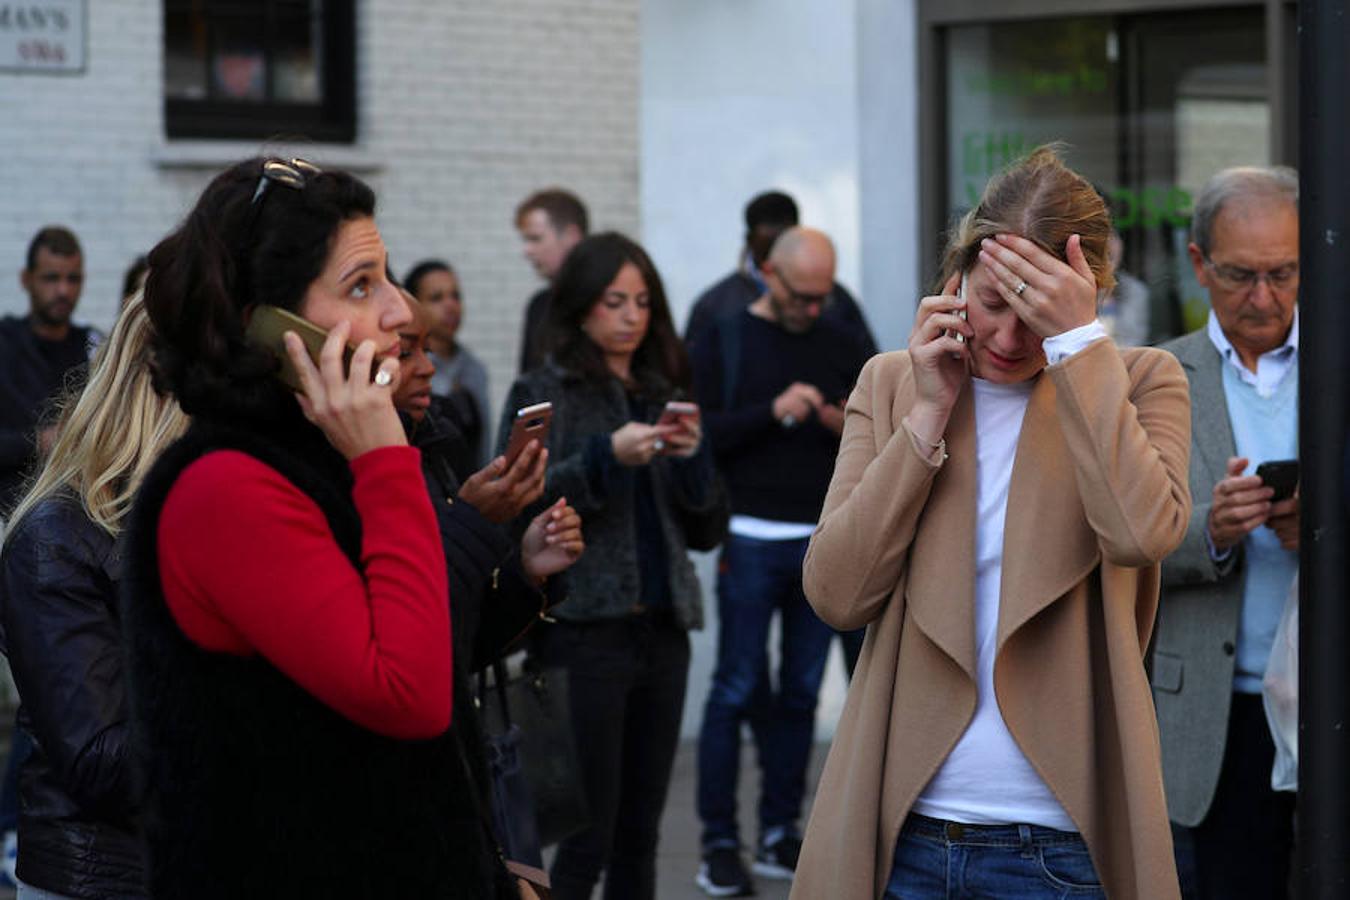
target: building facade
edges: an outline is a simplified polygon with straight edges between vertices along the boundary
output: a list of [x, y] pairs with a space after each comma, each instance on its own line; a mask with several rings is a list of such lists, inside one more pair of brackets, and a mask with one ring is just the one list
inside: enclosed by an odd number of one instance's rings
[[[0, 4], [0, 55], [7, 40], [51, 48], [72, 31], [65, 64], [0, 56], [0, 197], [0, 312], [22, 312], [28, 303], [17, 281], [28, 239], [43, 224], [71, 226], [84, 244], [87, 281], [77, 317], [105, 328], [115, 316], [125, 267], [176, 224], [210, 178], [232, 161], [260, 153], [295, 155], [355, 171], [371, 183], [379, 197], [378, 221], [397, 274], [427, 255], [449, 259], [460, 272], [467, 301], [462, 339], [490, 365], [495, 398], [503, 394], [513, 374], [520, 315], [538, 280], [522, 257], [513, 219], [517, 202], [537, 187], [562, 184], [584, 196], [596, 227], [639, 231], [639, 0], [320, 0], [242, 4], [207, 0], [30, 0]], [[240, 7], [267, 12], [266, 26], [230, 15]], [[285, 136], [323, 132], [330, 138], [314, 142], [285, 140]], [[65, 32], [55, 31], [56, 13], [69, 15]], [[44, 11], [45, 39], [31, 11]]]

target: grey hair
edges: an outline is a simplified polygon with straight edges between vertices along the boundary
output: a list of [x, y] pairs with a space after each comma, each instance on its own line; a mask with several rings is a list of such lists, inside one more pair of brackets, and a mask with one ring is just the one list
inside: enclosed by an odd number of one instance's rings
[[1299, 186], [1297, 170], [1286, 166], [1272, 166], [1266, 167], [1247, 166], [1224, 169], [1212, 176], [1205, 184], [1195, 202], [1191, 228], [1192, 240], [1206, 257], [1210, 253], [1214, 221], [1227, 203], [1240, 199], [1279, 199], [1290, 203], [1297, 211], [1299, 199]]

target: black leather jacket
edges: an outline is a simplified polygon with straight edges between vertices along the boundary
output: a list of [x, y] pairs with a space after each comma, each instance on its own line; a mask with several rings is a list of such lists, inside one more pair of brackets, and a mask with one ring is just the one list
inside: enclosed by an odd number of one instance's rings
[[120, 562], [114, 538], [88, 518], [77, 500], [65, 494], [44, 499], [13, 528], [0, 555], [0, 648], [8, 655], [21, 699], [17, 725], [34, 738], [34, 751], [21, 772], [18, 876], [28, 885], [75, 898], [144, 898], [142, 845], [137, 835], [132, 769], [128, 756], [127, 699], [116, 601]]

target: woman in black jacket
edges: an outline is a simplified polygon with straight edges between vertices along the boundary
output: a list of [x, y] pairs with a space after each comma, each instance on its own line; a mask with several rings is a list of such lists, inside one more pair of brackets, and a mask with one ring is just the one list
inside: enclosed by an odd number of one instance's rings
[[551, 871], [555, 898], [587, 898], [604, 870], [606, 898], [640, 900], [654, 896], [658, 830], [677, 743], [689, 663], [688, 629], [702, 625], [700, 590], [686, 548], [709, 549], [721, 540], [727, 521], [727, 502], [695, 414], [657, 425], [667, 402], [680, 397], [688, 384], [688, 362], [673, 327], [659, 276], [644, 249], [620, 234], [608, 233], [588, 238], [572, 250], [560, 274], [550, 309], [549, 340], [554, 350], [547, 364], [519, 378], [511, 389], [497, 441], [504, 445], [517, 408], [543, 401], [554, 404], [544, 506], [565, 495], [586, 521], [588, 553], [558, 578], [565, 598], [551, 613], [558, 623], [534, 629], [534, 645], [545, 664], [568, 670], [571, 711], [592, 819], [590, 827], [561, 843]]
[[187, 422], [176, 403], [155, 393], [147, 366], [149, 322], [139, 297], [129, 302], [97, 358], [83, 392], [64, 411], [57, 440], [45, 466], [16, 509], [0, 557], [0, 615], [6, 652], [22, 699], [17, 722], [34, 739], [34, 750], [21, 772], [19, 898], [38, 888], [50, 895], [91, 900], [145, 897], [143, 855], [138, 832], [128, 748], [127, 705], [116, 602], [121, 560], [115, 543], [137, 486], [158, 453], [182, 432]]
[[461, 482], [454, 463], [464, 457], [467, 439], [441, 407], [442, 398], [430, 393], [435, 367], [427, 351], [431, 323], [423, 306], [404, 292], [413, 310], [413, 322], [400, 335], [401, 378], [393, 401], [407, 421], [410, 444], [421, 451], [424, 472], [440, 526], [447, 562], [457, 660], [465, 661], [465, 671], [481, 671], [516, 644], [550, 606], [545, 582], [575, 563], [585, 548], [580, 517], [563, 496], [533, 517], [518, 541], [504, 528], [542, 495], [549, 450], [532, 441], [509, 466], [501, 455]]

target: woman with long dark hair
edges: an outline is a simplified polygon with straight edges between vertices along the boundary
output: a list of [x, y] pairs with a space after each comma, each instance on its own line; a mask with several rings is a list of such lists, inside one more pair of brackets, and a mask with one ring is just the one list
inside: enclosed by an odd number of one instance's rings
[[[386, 274], [386, 252], [374, 219], [375, 195], [357, 178], [296, 160], [252, 159], [231, 167], [210, 183], [181, 225], [151, 251], [144, 299], [154, 327], [157, 381], [193, 419], [187, 434], [164, 454], [142, 484], [127, 532], [123, 611], [128, 639], [133, 720], [143, 772], [150, 891], [154, 897], [488, 897], [501, 876], [480, 866], [480, 846], [457, 839], [469, 814], [450, 774], [464, 765], [446, 731], [451, 720], [452, 650], [445, 561], [417, 450], [409, 447], [390, 394], [398, 382], [399, 329], [411, 319], [409, 308]], [[246, 336], [246, 325], [269, 306], [291, 312], [328, 333], [315, 364], [294, 329], [285, 333], [284, 357], [299, 378], [299, 393], [282, 383], [279, 351]]]
[[585, 239], [572, 250], [560, 273], [550, 308], [548, 362], [518, 379], [509, 394], [498, 441], [504, 443], [517, 409], [545, 400], [554, 404], [546, 487], [540, 506], [565, 496], [585, 520], [588, 551], [572, 568], [557, 576], [566, 599], [550, 612], [557, 622], [536, 628], [533, 649], [546, 665], [565, 668], [591, 816], [590, 827], [561, 843], [550, 874], [559, 900], [588, 897], [603, 870], [607, 899], [640, 900], [654, 896], [658, 829], [677, 745], [689, 660], [687, 630], [702, 626], [702, 598], [686, 549], [709, 549], [721, 540], [727, 519], [726, 500], [696, 417], [683, 416], [674, 424], [656, 424], [667, 402], [685, 396], [689, 365], [673, 327], [660, 278], [645, 250], [621, 234], [607, 233]]

